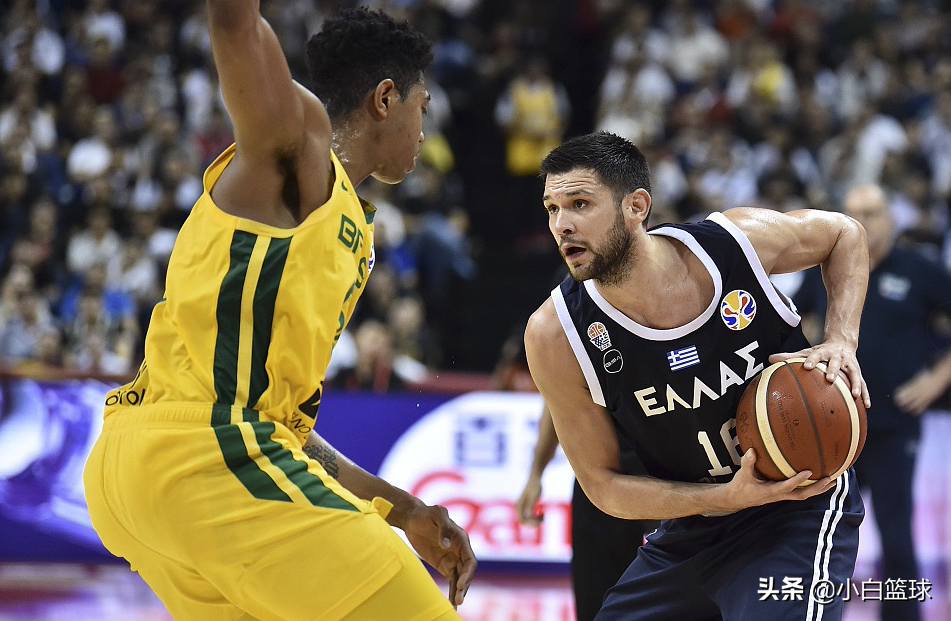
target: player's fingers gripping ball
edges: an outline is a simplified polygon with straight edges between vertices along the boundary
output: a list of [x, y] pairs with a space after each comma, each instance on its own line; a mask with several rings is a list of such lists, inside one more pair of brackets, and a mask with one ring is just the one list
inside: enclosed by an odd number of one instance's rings
[[738, 405], [736, 419], [738, 441], [743, 452], [752, 447], [757, 455], [756, 470], [765, 478], [777, 481], [785, 480], [806, 469], [813, 473], [804, 485], [808, 485], [827, 476], [834, 479], [854, 463], [864, 446], [867, 425], [865, 404], [853, 397], [848, 382], [841, 373], [832, 383], [825, 378], [827, 366], [818, 362], [811, 371], [801, 367], [805, 358], [794, 358], [768, 366], [748, 385]]

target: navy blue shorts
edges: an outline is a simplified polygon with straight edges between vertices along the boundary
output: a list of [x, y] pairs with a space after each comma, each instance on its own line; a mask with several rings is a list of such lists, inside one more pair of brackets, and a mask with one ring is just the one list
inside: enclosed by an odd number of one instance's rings
[[850, 468], [828, 492], [800, 502], [788, 501], [747, 509], [724, 517], [695, 516], [666, 520], [649, 537], [617, 584], [608, 591], [596, 621], [834, 621], [841, 620], [857, 553], [859, 527], [864, 515], [864, 507], [853, 472]]

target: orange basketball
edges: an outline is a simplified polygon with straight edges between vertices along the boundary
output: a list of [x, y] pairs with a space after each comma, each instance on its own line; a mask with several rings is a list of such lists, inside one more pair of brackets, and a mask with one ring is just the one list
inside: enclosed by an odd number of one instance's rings
[[803, 358], [796, 358], [768, 366], [748, 385], [738, 405], [736, 419], [738, 441], [743, 452], [752, 447], [756, 454], [756, 469], [766, 478], [779, 481], [788, 479], [804, 469], [813, 472], [807, 485], [826, 476], [836, 477], [853, 464], [864, 446], [867, 424], [864, 403], [853, 398], [848, 382], [841, 374], [831, 384], [825, 377], [826, 365], [820, 362], [812, 371], [802, 368]]

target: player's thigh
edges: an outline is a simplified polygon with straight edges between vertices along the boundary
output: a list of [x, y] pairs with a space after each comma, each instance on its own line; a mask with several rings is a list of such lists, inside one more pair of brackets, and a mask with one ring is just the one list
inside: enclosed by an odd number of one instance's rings
[[[218, 561], [201, 563], [199, 570], [232, 601], [245, 611], [265, 621], [304, 621], [341, 619], [373, 597], [395, 577], [404, 572], [411, 561], [417, 563], [416, 590], [425, 591], [429, 587], [430, 599], [426, 600], [434, 606], [439, 592], [432, 579], [406, 545], [379, 514], [304, 506], [296, 504], [271, 501], [270, 505], [251, 520], [255, 532], [249, 533], [246, 524], [236, 524], [233, 530], [236, 534], [233, 557], [223, 557], [218, 550]], [[217, 536], [228, 537], [228, 525], [218, 525]], [[237, 540], [237, 532], [245, 533], [245, 541]]]
[[712, 564], [705, 588], [720, 608], [725, 621], [757, 621], [764, 618], [773, 621], [796, 621], [821, 618], [830, 621], [842, 618], [858, 547], [858, 531], [864, 512], [852, 475], [844, 474], [839, 479], [834, 493], [822, 496], [814, 505], [754, 524], [723, 543], [731, 551]]
[[658, 546], [649, 542], [642, 547], [634, 560], [618, 581], [605, 595], [603, 604], [595, 619], [599, 621], [680, 621], [687, 619], [698, 621], [719, 621], [720, 615], [715, 604], [700, 587], [701, 577], [699, 564], [688, 554], [681, 554], [677, 546]]
[[134, 556], [130, 561], [132, 566], [149, 585], [177, 621], [258, 621], [256, 617], [250, 615], [229, 601], [220, 590], [191, 568], [151, 555], [143, 555], [140, 559]]
[[397, 551], [404, 565], [397, 574], [344, 618], [345, 621], [364, 621], [376, 619], [385, 619], [395, 621], [460, 621], [461, 617], [453, 609], [447, 597], [438, 587], [420, 561], [408, 546], [402, 545]]
[[177, 621], [257, 621], [228, 600], [221, 591], [193, 568], [168, 558], [148, 548], [132, 536], [124, 533], [120, 525], [110, 530], [111, 540], [123, 550], [123, 555], [130, 564], [131, 569], [137, 572], [159, 598]]
[[[85, 488], [90, 514], [97, 532], [107, 549], [128, 561], [132, 570], [137, 571], [177, 620], [185, 621], [251, 621], [250, 617], [229, 602], [219, 590], [192, 568], [168, 557], [142, 541], [114, 511], [114, 507], [123, 507], [123, 499], [120, 494], [130, 470], [116, 460], [118, 445], [122, 439], [105, 432], [96, 442], [89, 456], [84, 470]], [[143, 514], [134, 521], [140, 523], [150, 518]], [[104, 476], [111, 471], [112, 477]]]

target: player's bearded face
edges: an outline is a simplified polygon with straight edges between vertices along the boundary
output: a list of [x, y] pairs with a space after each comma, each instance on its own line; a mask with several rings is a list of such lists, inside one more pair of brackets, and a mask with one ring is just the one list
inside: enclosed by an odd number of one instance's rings
[[586, 264], [575, 267], [568, 263], [569, 269], [573, 278], [578, 281], [593, 279], [607, 286], [614, 286], [619, 284], [626, 278], [634, 264], [634, 254], [635, 236], [626, 228], [622, 210], [618, 207], [615, 220], [604, 241], [597, 246], [588, 248], [594, 257]]

